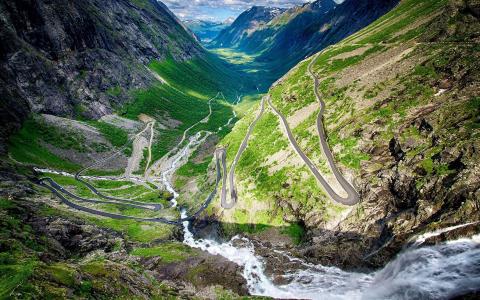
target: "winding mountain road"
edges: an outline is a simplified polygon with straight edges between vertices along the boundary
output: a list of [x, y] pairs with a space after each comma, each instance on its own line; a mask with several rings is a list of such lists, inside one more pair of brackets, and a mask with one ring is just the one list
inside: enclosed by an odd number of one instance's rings
[[[184, 221], [189, 221], [195, 218], [206, 209], [216, 196], [219, 184], [222, 176], [220, 164], [221, 158], [225, 159], [226, 149], [218, 149], [215, 151], [217, 175], [215, 187], [201, 206], [195, 213], [189, 216], [174, 220], [170, 220], [164, 217], [154, 218], [144, 218], [122, 215], [103, 211], [83, 206], [69, 200], [66, 196], [70, 197], [80, 202], [98, 204], [108, 204], [119, 205], [134, 208], [157, 211], [163, 209], [163, 205], [159, 204], [139, 202], [128, 199], [124, 199], [107, 196], [98, 191], [93, 185], [81, 178], [81, 174], [87, 170], [117, 156], [126, 146], [124, 146], [117, 152], [105, 159], [98, 161], [91, 165], [82, 169], [75, 174], [74, 178], [88, 188], [92, 192], [99, 197], [109, 201], [105, 201], [85, 198], [77, 196], [64, 188], [51, 178], [47, 177], [41, 179], [36, 183], [48, 189], [55, 195], [65, 204], [71, 208], [91, 214], [116, 219], [132, 220], [161, 223], [175, 225], [181, 225]], [[208, 116], [184, 131], [182, 139], [178, 145], [170, 153], [179, 147], [185, 140], [188, 131], [201, 122], [208, 122], [212, 113], [211, 102], [217, 98], [222, 93], [218, 93], [215, 97], [209, 100], [209, 112]], [[134, 137], [137, 138], [150, 128], [151, 129], [150, 142], [153, 137], [153, 130], [154, 122], [149, 122], [144, 129]]]
[[334, 158], [327, 143], [323, 123], [323, 116], [325, 112], [326, 106], [318, 90], [319, 86], [319, 80], [313, 71], [313, 66], [316, 62], [320, 54], [317, 54], [308, 66], [308, 72], [314, 81], [314, 92], [317, 100], [320, 106], [320, 110], [317, 116], [316, 125], [320, 143], [322, 150], [335, 177], [347, 194], [347, 196], [343, 197], [337, 194], [321, 174], [317, 168], [301, 149], [295, 139], [285, 117], [272, 103], [270, 97], [268, 97], [268, 101], [269, 105], [282, 122], [283, 125], [286, 130], [288, 138], [293, 148], [306, 164], [332, 200], [342, 204], [351, 206], [357, 204], [360, 198], [359, 195], [352, 185], [345, 179], [335, 164]]
[[248, 141], [258, 120], [262, 117], [265, 109], [265, 97], [262, 98], [261, 103], [260, 111], [254, 121], [250, 125], [246, 134], [238, 150], [230, 168], [229, 176], [230, 192], [230, 203], [227, 199], [227, 179], [226, 154], [226, 150], [222, 148], [222, 166], [224, 176], [223, 181], [221, 195], [221, 206], [225, 209], [229, 209], [233, 208], [236, 204], [238, 199], [238, 194], [236, 189], [235, 180], [235, 169], [238, 162], [241, 156], [247, 147], [248, 145]]
[[[227, 200], [227, 179], [224, 175], [221, 194], [221, 206], [225, 209], [230, 209], [234, 207], [238, 200], [238, 195], [235, 183], [235, 168], [241, 156], [248, 145], [248, 141], [256, 124], [263, 114], [265, 109], [265, 99], [274, 112], [280, 119], [286, 131], [288, 140], [296, 152], [305, 163], [331, 199], [344, 205], [352, 206], [358, 203], [360, 198], [359, 195], [352, 185], [345, 179], [335, 164], [334, 158], [327, 142], [323, 122], [323, 116], [326, 110], [326, 106], [319, 92], [319, 80], [313, 72], [313, 66], [320, 55], [318, 53], [312, 60], [308, 67], [308, 72], [314, 81], [314, 93], [320, 106], [320, 110], [317, 116], [316, 124], [317, 132], [322, 150], [331, 170], [338, 182], [348, 195], [345, 198], [337, 194], [318, 169], [302, 150], [295, 139], [285, 116], [272, 104], [270, 94], [262, 98], [260, 110], [256, 118], [250, 125], [242, 143], [238, 150], [233, 162], [229, 173], [230, 197], [230, 201]], [[222, 157], [222, 164], [223, 174], [227, 173], [226, 162], [226, 157]], [[225, 151], [222, 155], [226, 156]]]
[[[308, 66], [308, 72], [314, 81], [314, 92], [321, 109], [317, 115], [316, 126], [321, 148], [335, 177], [347, 194], [345, 198], [337, 194], [321, 174], [319, 170], [303, 152], [296, 141], [285, 117], [272, 103], [269, 95], [263, 97], [261, 101], [260, 110], [253, 122], [249, 126], [247, 132], [238, 150], [227, 175], [226, 148], [216, 148], [215, 153], [217, 174], [215, 187], [200, 208], [190, 216], [173, 220], [169, 220], [165, 218], [144, 218], [121, 215], [98, 210], [82, 206], [67, 199], [64, 194], [79, 201], [89, 203], [114, 204], [137, 208], [158, 210], [164, 208], [159, 204], [146, 203], [125, 199], [116, 198], [104, 195], [89, 183], [81, 179], [81, 173], [97, 164], [84, 168], [75, 174], [75, 179], [82, 183], [98, 196], [110, 201], [104, 201], [82, 198], [71, 193], [50, 178], [42, 178], [38, 183], [52, 191], [64, 203], [72, 208], [92, 214], [115, 219], [125, 219], [179, 225], [186, 221], [192, 220], [205, 210], [215, 197], [223, 174], [221, 197], [221, 206], [225, 209], [232, 209], [238, 201], [238, 195], [235, 183], [235, 168], [244, 151], [248, 146], [248, 142], [254, 128], [264, 113], [266, 100], [272, 110], [280, 119], [285, 129], [291, 145], [307, 166], [332, 200], [345, 205], [356, 205], [359, 201], [359, 195], [352, 185], [345, 179], [337, 167], [327, 142], [323, 122], [323, 117], [326, 107], [324, 102], [318, 90], [319, 86], [319, 80], [313, 72], [313, 66], [319, 57], [317, 53]], [[167, 156], [177, 150], [185, 141], [188, 131], [200, 123], [208, 122], [210, 116], [212, 112], [211, 104], [220, 94], [219, 92], [215, 97], [209, 100], [209, 112], [208, 116], [185, 130], [181, 140], [176, 147], [169, 152]], [[150, 127], [153, 135], [153, 123], [149, 123], [137, 136], [143, 133]], [[227, 179], [230, 187], [230, 201], [227, 200]], [[154, 169], [155, 164], [149, 169]]]
[[218, 154], [218, 152], [222, 153], [221, 149], [216, 152], [216, 171], [217, 169], [216, 183], [213, 191], [209, 195], [205, 201], [195, 213], [189, 216], [173, 220], [170, 220], [166, 218], [142, 218], [111, 213], [83, 206], [71, 201], [65, 197], [63, 193], [81, 202], [94, 203], [118, 204], [143, 209], [148, 209], [148, 208], [131, 204], [123, 203], [112, 203], [105, 201], [99, 201], [82, 198], [70, 193], [52, 179], [47, 177], [39, 180], [38, 184], [48, 189], [62, 201], [66, 205], [74, 209], [94, 215], [116, 219], [140, 221], [162, 223], [172, 225], [182, 225], [183, 222], [197, 218], [209, 205], [215, 197], [217, 193], [218, 186], [222, 177], [220, 163], [220, 156], [225, 154]]

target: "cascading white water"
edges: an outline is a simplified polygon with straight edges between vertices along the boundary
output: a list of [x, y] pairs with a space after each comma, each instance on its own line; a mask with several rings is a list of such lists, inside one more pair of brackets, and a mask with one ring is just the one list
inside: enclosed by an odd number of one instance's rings
[[412, 248], [401, 253], [383, 269], [377, 272], [372, 284], [373, 288], [364, 291], [364, 299], [449, 299], [466, 293], [480, 290], [480, 234], [471, 238], [452, 241], [440, 245], [418, 248]]
[[[245, 238], [234, 237], [231, 241], [224, 243], [206, 239], [195, 239], [188, 227], [190, 222], [184, 222], [184, 243], [191, 247], [201, 249], [215, 255], [220, 255], [237, 264], [244, 267], [243, 276], [247, 282], [251, 295], [268, 296], [277, 298], [304, 299], [447, 299], [465, 292], [480, 290], [480, 235], [436, 246], [409, 249], [401, 253], [383, 269], [369, 274], [351, 272], [347, 272], [337, 268], [310, 264], [299, 259], [290, 257], [285, 253], [273, 250], [278, 254], [283, 255], [293, 261], [300, 262], [302, 269], [285, 275], [285, 278], [290, 279], [290, 283], [283, 285], [275, 285], [265, 274], [265, 268], [263, 259], [255, 255], [254, 245]], [[242, 246], [234, 246], [237, 239], [242, 239]], [[186, 212], [182, 211], [182, 217], [186, 217]]]
[[[229, 243], [222, 243], [212, 240], [200, 239], [196, 240], [188, 227], [190, 223], [187, 221], [183, 223], [184, 231], [184, 243], [193, 248], [197, 248], [208, 252], [214, 255], [220, 255], [243, 267], [244, 267], [243, 276], [246, 280], [250, 292], [255, 295], [274, 295], [278, 297], [293, 297], [293, 295], [287, 291], [282, 291], [277, 288], [273, 284], [264, 273], [264, 268], [261, 259], [256, 256], [255, 257], [253, 245], [247, 243], [248, 246], [244, 247], [236, 247], [232, 244], [236, 239], [240, 239], [240, 237], [234, 237]], [[182, 210], [181, 214], [182, 218], [187, 216], [186, 212]]]
[[180, 196], [173, 187], [172, 180], [173, 175], [181, 165], [180, 164], [187, 159], [191, 152], [199, 146], [211, 133], [209, 132], [205, 132], [206, 134], [203, 138], [201, 132], [199, 132], [190, 138], [188, 144], [180, 151], [176, 153], [173, 161], [168, 169], [163, 172], [161, 177], [161, 181], [167, 190], [169, 192], [174, 196], [170, 201], [172, 205], [171, 207], [176, 208], [179, 203], [175, 200]]

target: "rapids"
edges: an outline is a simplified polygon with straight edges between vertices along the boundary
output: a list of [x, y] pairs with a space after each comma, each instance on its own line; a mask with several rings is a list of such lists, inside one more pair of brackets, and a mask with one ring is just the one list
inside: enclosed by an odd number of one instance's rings
[[[188, 246], [206, 251], [214, 255], [220, 255], [243, 267], [243, 276], [247, 282], [249, 291], [252, 295], [267, 296], [286, 299], [447, 299], [464, 294], [469, 291], [480, 291], [480, 235], [467, 239], [462, 239], [438, 245], [418, 248], [414, 247], [405, 250], [382, 269], [371, 273], [360, 273], [344, 271], [338, 268], [311, 264], [289, 256], [285, 252], [276, 251], [277, 254], [284, 255], [301, 263], [302, 270], [295, 271], [284, 276], [291, 282], [284, 285], [275, 285], [265, 273], [265, 266], [263, 258], [256, 255], [253, 244], [246, 238], [235, 236], [228, 242], [221, 242], [205, 239], [195, 239], [189, 228], [189, 222], [183, 222], [184, 242]], [[242, 239], [242, 243], [234, 243], [239, 239]], [[182, 217], [187, 214], [182, 210]], [[239, 244], [243, 246], [234, 246]]]

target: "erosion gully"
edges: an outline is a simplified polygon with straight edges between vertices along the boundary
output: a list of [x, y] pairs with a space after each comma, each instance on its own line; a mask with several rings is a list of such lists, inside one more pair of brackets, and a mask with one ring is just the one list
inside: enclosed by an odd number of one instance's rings
[[[247, 283], [250, 294], [255, 295], [286, 299], [448, 299], [477, 288], [480, 284], [480, 266], [471, 262], [480, 262], [480, 234], [468, 239], [461, 239], [434, 246], [422, 246], [425, 239], [458, 227], [446, 228], [441, 231], [425, 234], [412, 241], [410, 247], [406, 249], [382, 269], [374, 272], [365, 273], [345, 271], [335, 267], [330, 267], [309, 263], [302, 259], [292, 256], [287, 252], [269, 248], [269, 255], [276, 257], [289, 266], [288, 270], [278, 274], [270, 274], [266, 269], [266, 259], [257, 253], [258, 247], [262, 247], [260, 243], [255, 243], [245, 237], [237, 236], [228, 241], [219, 241], [211, 239], [197, 239], [190, 229], [192, 216], [188, 216], [185, 209], [181, 208], [181, 216], [179, 221], [183, 227], [184, 237], [183, 242], [190, 247], [200, 249], [214, 255], [219, 255], [243, 267], [243, 276]], [[179, 196], [172, 183], [173, 174], [185, 163], [193, 152], [212, 132], [200, 132], [190, 137], [187, 144], [182, 146], [187, 134], [187, 130], [182, 141], [170, 155], [167, 168], [163, 168], [159, 182], [153, 180], [153, 182], [162, 184], [173, 195], [172, 206], [178, 209], [177, 200]], [[215, 188], [202, 206], [204, 210], [215, 196], [221, 176], [219, 157], [225, 153], [216, 153], [217, 167], [217, 180]], [[64, 191], [61, 186], [54, 184], [48, 188], [62, 198], [59, 192]], [[281, 284], [274, 283], [273, 276], [282, 278]], [[233, 116], [219, 131], [230, 124], [237, 115]], [[45, 173], [59, 173], [46, 169], [38, 170]], [[135, 203], [129, 202], [128, 205], [145, 205], [145, 203]], [[81, 206], [74, 204], [73, 208], [82, 210]], [[223, 172], [226, 177], [225, 163], [223, 159]], [[102, 179], [97, 177], [82, 177], [86, 179]], [[109, 199], [113, 201], [125, 199]]]

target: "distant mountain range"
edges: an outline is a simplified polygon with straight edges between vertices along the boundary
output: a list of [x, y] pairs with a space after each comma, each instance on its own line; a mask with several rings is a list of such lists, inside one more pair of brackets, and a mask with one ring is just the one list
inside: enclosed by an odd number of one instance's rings
[[220, 22], [204, 20], [187, 20], [182, 22], [187, 26], [188, 29], [192, 31], [196, 38], [203, 43], [207, 43], [211, 42], [215, 38], [216, 38], [221, 31], [226, 28], [231, 24], [230, 20], [226, 20], [225, 22]]
[[285, 73], [299, 61], [307, 56], [319, 51], [332, 44], [363, 28], [390, 10], [398, 4], [399, 0], [347, 0], [340, 4], [332, 0], [320, 0], [285, 10], [277, 8], [253, 7], [240, 15], [231, 26], [223, 30], [210, 45], [219, 48], [234, 48], [248, 53], [257, 55], [257, 62], [267, 63], [271, 71], [277, 77]]
[[219, 47], [233, 47], [239, 45], [243, 40], [248, 39], [251, 33], [257, 31], [286, 10], [280, 8], [259, 6], [254, 6], [241, 14], [239, 16], [230, 26], [221, 31], [212, 43], [212, 46]]

